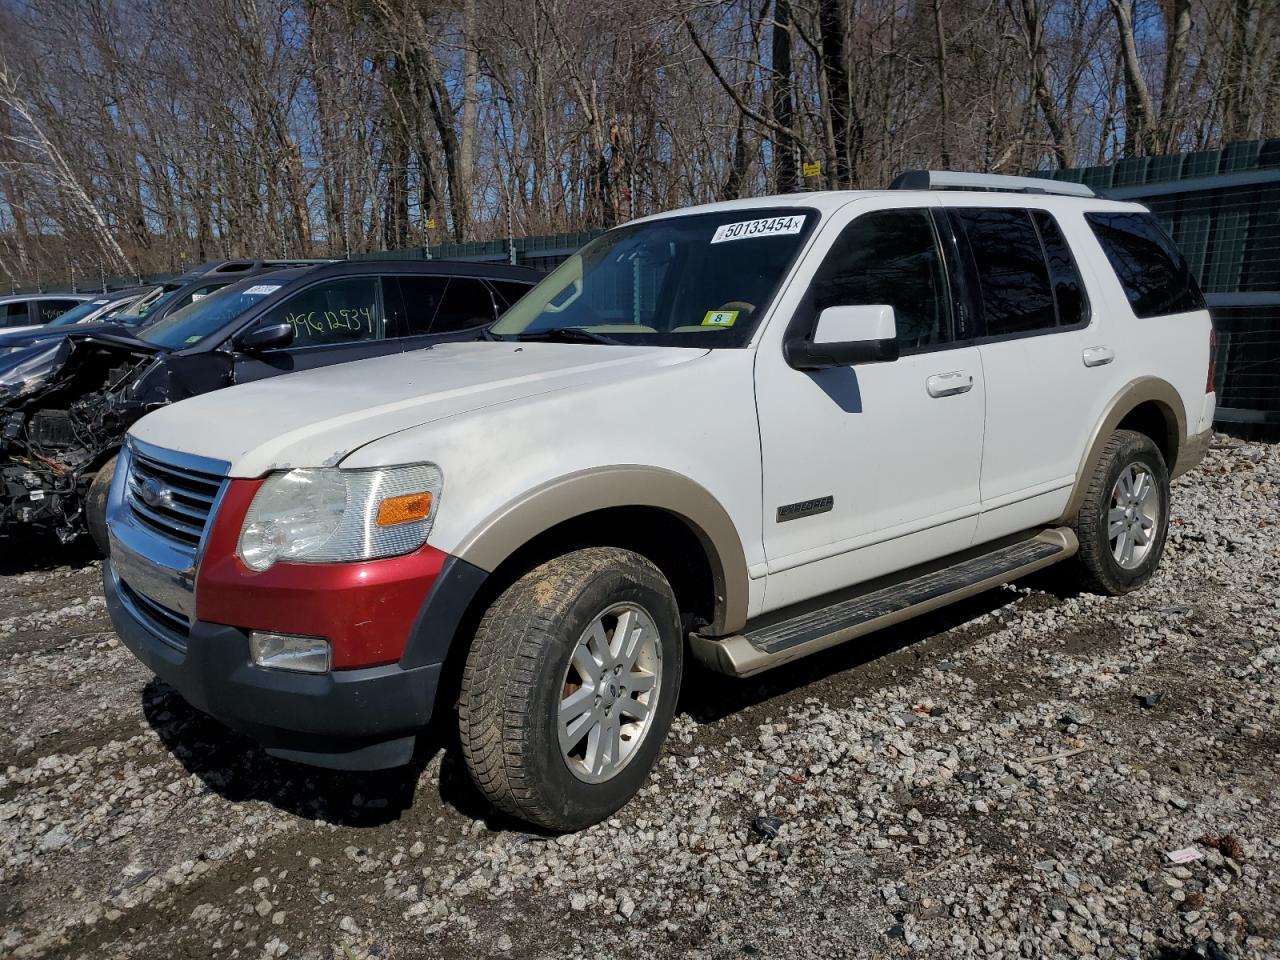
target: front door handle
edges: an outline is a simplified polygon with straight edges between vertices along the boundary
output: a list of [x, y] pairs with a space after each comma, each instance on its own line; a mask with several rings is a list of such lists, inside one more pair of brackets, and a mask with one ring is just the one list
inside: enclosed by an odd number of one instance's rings
[[1082, 358], [1083, 362], [1086, 367], [1094, 367], [1104, 365], [1112, 362], [1115, 358], [1115, 352], [1109, 347], [1100, 345], [1087, 348], [1082, 351]]
[[941, 398], [966, 393], [971, 390], [974, 384], [974, 376], [964, 371], [952, 371], [930, 376], [926, 382], [926, 387], [930, 396], [934, 398]]

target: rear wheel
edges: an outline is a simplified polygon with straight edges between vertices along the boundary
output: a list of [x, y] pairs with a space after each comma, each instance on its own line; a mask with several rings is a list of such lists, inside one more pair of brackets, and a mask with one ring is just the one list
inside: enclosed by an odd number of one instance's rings
[[588, 548], [556, 557], [520, 578], [493, 603], [482, 619], [464, 669], [459, 707], [463, 756], [478, 787], [499, 809], [549, 830], [577, 830], [604, 819], [622, 807], [645, 782], [668, 732], [681, 680], [682, 644], [675, 596], [662, 573], [641, 555], [615, 548]]
[[118, 457], [114, 456], [100, 467], [89, 486], [85, 500], [85, 521], [90, 534], [100, 554], [104, 557], [109, 556], [109, 543], [106, 524], [106, 512], [107, 500]]
[[1157, 569], [1167, 533], [1169, 506], [1169, 482], [1167, 466], [1156, 444], [1144, 434], [1120, 429], [1109, 438], [1091, 479], [1075, 525], [1080, 542], [1079, 557], [1085, 587], [1099, 593], [1118, 595], [1132, 591], [1147, 582]]

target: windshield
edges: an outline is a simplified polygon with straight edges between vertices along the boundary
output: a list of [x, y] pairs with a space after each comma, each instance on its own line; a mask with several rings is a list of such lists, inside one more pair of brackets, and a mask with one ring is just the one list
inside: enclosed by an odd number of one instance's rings
[[192, 347], [219, 331], [226, 325], [265, 297], [279, 289], [284, 284], [277, 282], [257, 282], [246, 280], [218, 290], [192, 302], [150, 325], [137, 335], [138, 339], [177, 350]]
[[569, 339], [596, 340], [629, 344], [740, 348], [746, 344], [819, 215], [810, 209], [770, 209], [724, 211], [667, 218], [614, 229], [581, 249], [521, 299], [490, 328], [490, 334], [512, 339]]
[[157, 287], [136, 301], [126, 309], [115, 314], [114, 320], [126, 325], [137, 325], [158, 307], [172, 299], [176, 292], [181, 288], [177, 285], [166, 285]]
[[62, 314], [45, 325], [45, 329], [70, 325], [81, 322], [95, 314], [110, 302], [108, 299], [97, 299], [84, 302]]

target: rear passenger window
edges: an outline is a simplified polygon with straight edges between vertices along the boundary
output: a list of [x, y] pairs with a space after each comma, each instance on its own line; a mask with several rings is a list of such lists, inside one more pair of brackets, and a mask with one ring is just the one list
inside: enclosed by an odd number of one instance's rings
[[1022, 334], [1051, 329], [1057, 325], [1055, 302], [1040, 238], [1027, 210], [1008, 208], [955, 208], [953, 212], [967, 237], [979, 285], [986, 336]]
[[378, 279], [373, 277], [336, 280], [318, 284], [289, 299], [271, 311], [262, 325], [284, 322], [292, 324], [295, 334], [294, 346], [301, 347], [386, 339], [386, 329], [378, 295]]
[[1152, 215], [1144, 213], [1087, 213], [1086, 217], [1124, 290], [1135, 316], [1144, 318], [1205, 309], [1205, 302], [1186, 260]]
[[424, 335], [430, 332], [432, 323], [441, 305], [448, 281], [447, 277], [427, 275], [418, 276], [402, 276], [398, 278], [401, 298], [403, 302], [404, 316], [402, 328], [407, 336], [415, 336]]
[[922, 347], [949, 340], [949, 302], [947, 282], [929, 212], [921, 208], [872, 212], [857, 218], [841, 233], [816, 274], [812, 286], [816, 309], [836, 306], [885, 304], [894, 307], [898, 341], [903, 348]]
[[499, 309], [504, 310], [515, 304], [525, 293], [532, 289], [532, 285], [511, 281], [491, 280], [489, 282], [496, 292], [499, 298]]
[[451, 278], [440, 306], [431, 325], [430, 332], [434, 334], [445, 333], [474, 328], [493, 322], [496, 317], [493, 298], [489, 291], [481, 281], [468, 278]]
[[29, 323], [28, 301], [10, 303], [6, 305], [0, 305], [0, 326], [23, 326]]
[[61, 316], [69, 310], [79, 305], [81, 301], [75, 300], [44, 300], [39, 302], [40, 317], [38, 322], [42, 324], [48, 323]]
[[1036, 210], [1031, 213], [1038, 229], [1048, 264], [1058, 315], [1058, 326], [1072, 326], [1085, 322], [1088, 318], [1088, 309], [1082, 281], [1068, 244], [1053, 216], [1046, 211]]

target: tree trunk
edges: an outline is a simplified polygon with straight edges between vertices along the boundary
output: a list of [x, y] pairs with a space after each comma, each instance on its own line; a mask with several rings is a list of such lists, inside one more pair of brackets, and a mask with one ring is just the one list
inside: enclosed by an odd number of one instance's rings
[[[477, 97], [478, 77], [478, 57], [476, 31], [476, 0], [463, 0], [463, 100], [461, 105], [462, 127], [459, 154], [459, 179], [458, 189], [470, 200], [474, 182], [475, 152], [475, 143], [478, 109]], [[471, 226], [469, 217], [459, 234], [459, 239], [465, 241], [471, 238]]]
[[821, 42], [821, 68], [826, 84], [827, 99], [823, 106], [831, 128], [835, 151], [828, 179], [834, 188], [854, 187], [854, 161], [861, 148], [861, 123], [852, 114], [850, 85], [845, 63], [846, 38], [845, 33], [845, 5], [843, 0], [818, 0], [818, 19]]
[[1063, 117], [1053, 90], [1052, 74], [1044, 41], [1044, 13], [1039, 0], [1022, 0], [1022, 9], [1032, 76], [1031, 80], [1035, 99], [1053, 140], [1054, 159], [1060, 168], [1070, 167], [1074, 151], [1070, 126]]
[[1167, 44], [1164, 80], [1162, 86], [1158, 132], [1158, 149], [1166, 153], [1174, 152], [1177, 148], [1178, 135], [1179, 101], [1191, 32], [1192, 22], [1191, 0], [1170, 0], [1165, 9], [1167, 15], [1166, 30]]
[[1124, 152], [1127, 157], [1145, 155], [1151, 152], [1150, 134], [1154, 113], [1151, 97], [1139, 62], [1134, 31], [1133, 0], [1108, 0], [1115, 20], [1120, 40], [1120, 48], [1125, 80], [1125, 107], [1126, 123]]
[[947, 52], [942, 10], [942, 0], [933, 0], [932, 5], [935, 32], [940, 120], [939, 138], [940, 142], [940, 158], [943, 169], [951, 169], [952, 161], [949, 144], [950, 130], [950, 95], [947, 71]]
[[776, 192], [787, 193], [796, 191], [800, 184], [796, 163], [796, 144], [792, 132], [794, 128], [793, 73], [791, 54], [791, 11], [790, 0], [775, 0], [773, 28], [771, 34], [771, 89], [773, 117], [782, 130], [774, 133], [773, 144]]

